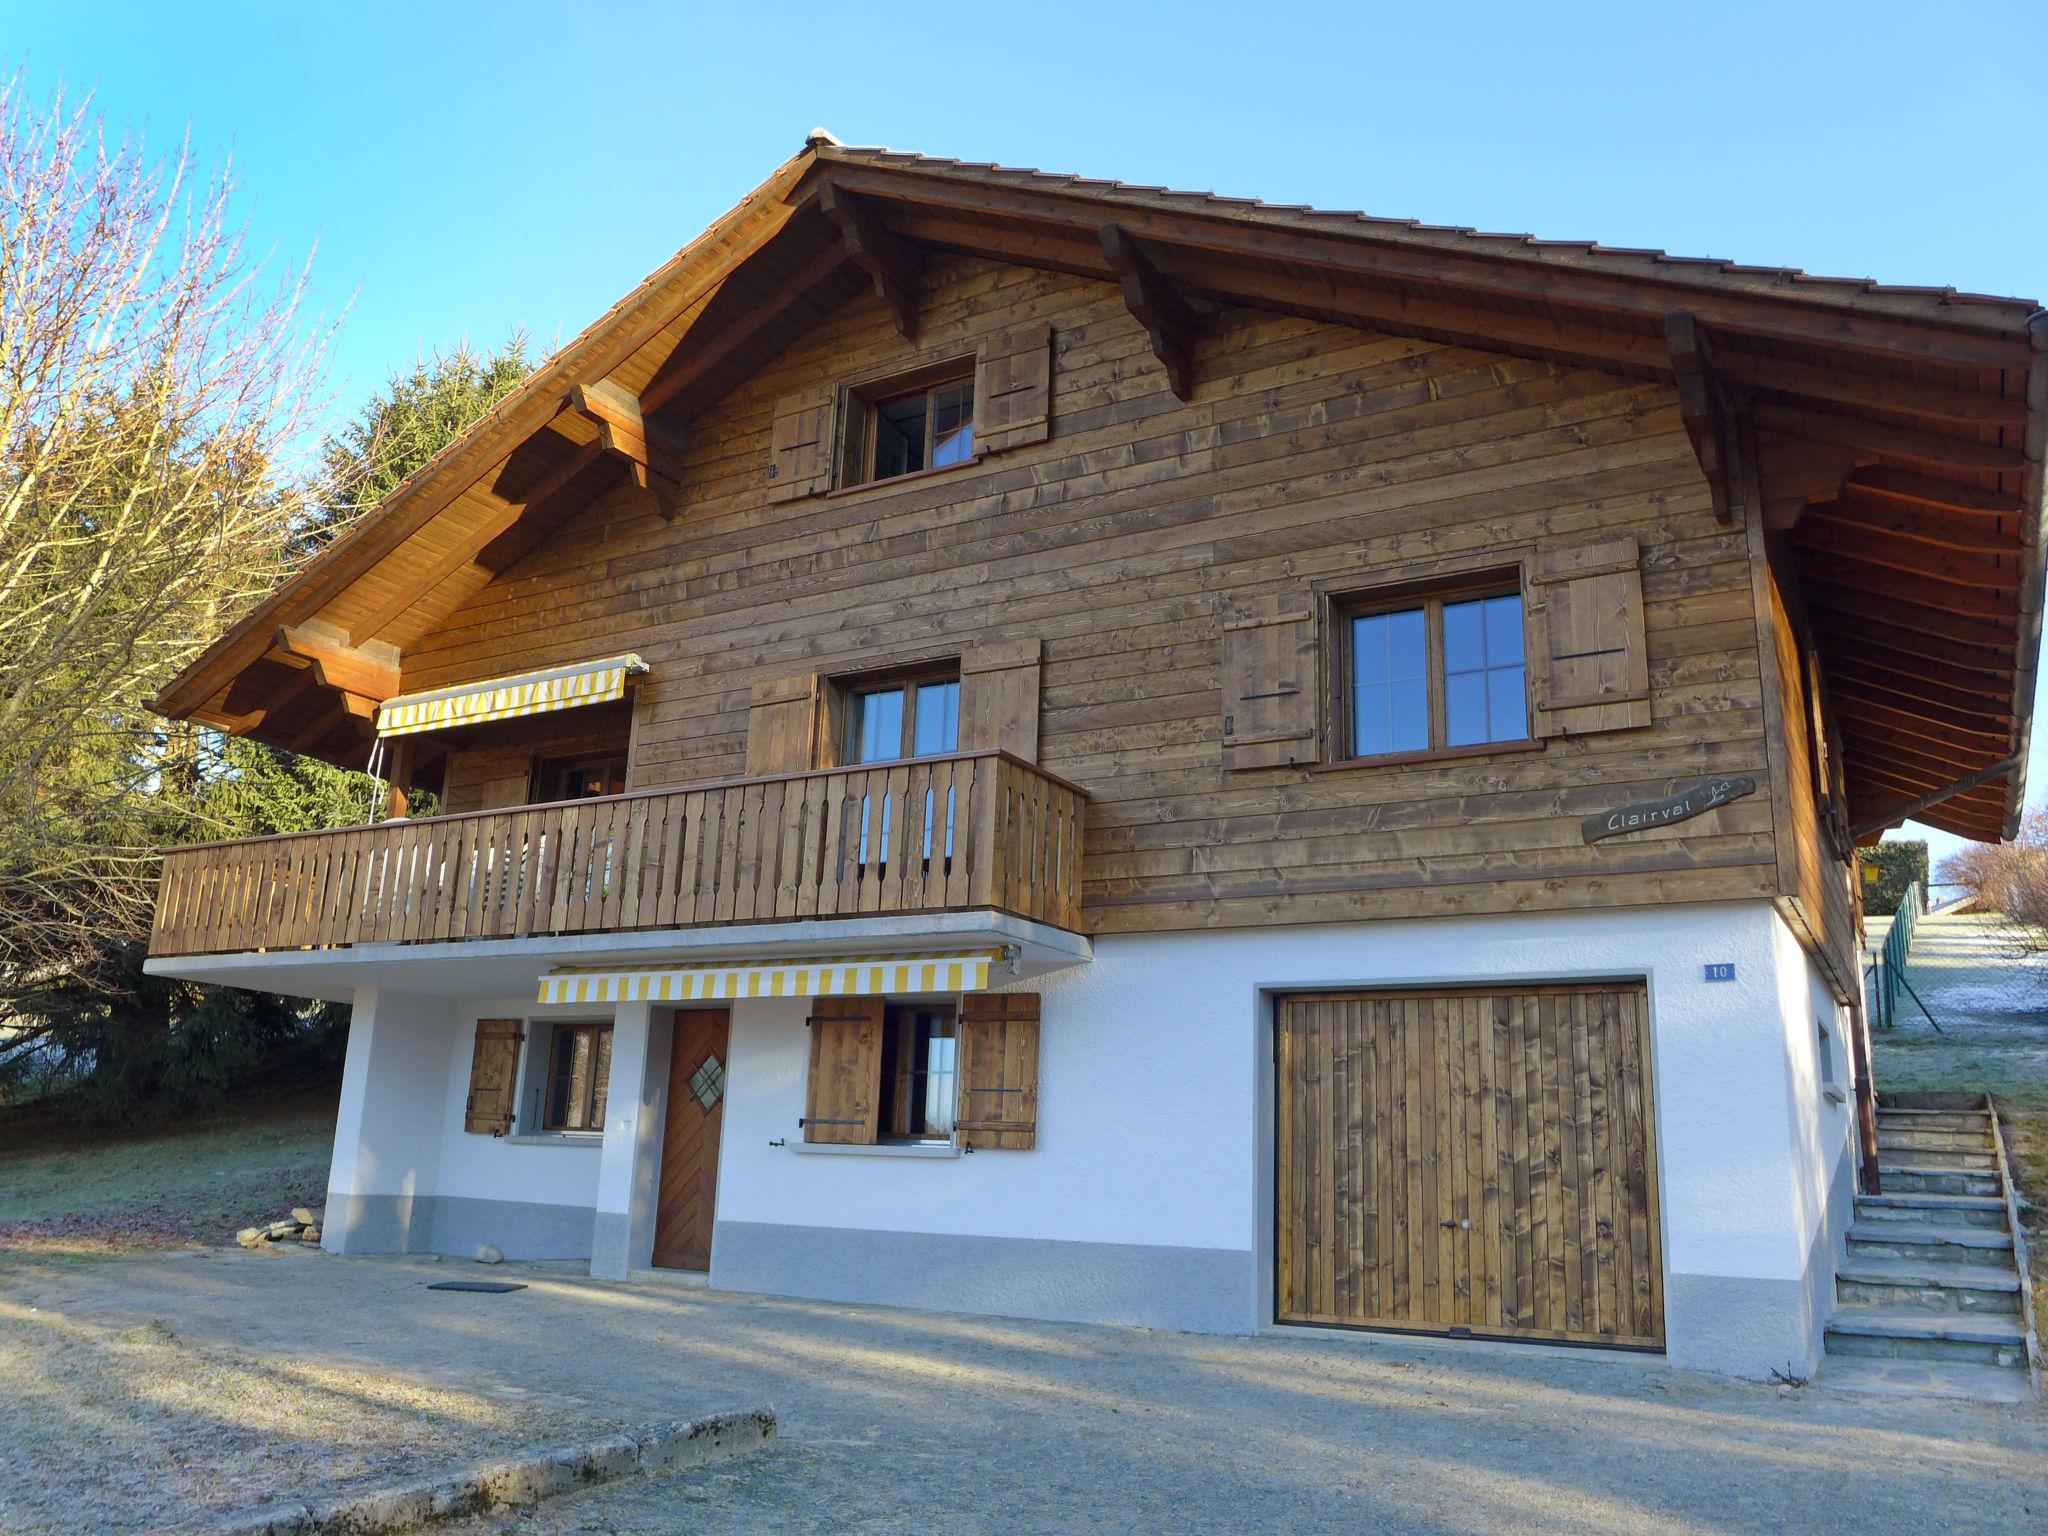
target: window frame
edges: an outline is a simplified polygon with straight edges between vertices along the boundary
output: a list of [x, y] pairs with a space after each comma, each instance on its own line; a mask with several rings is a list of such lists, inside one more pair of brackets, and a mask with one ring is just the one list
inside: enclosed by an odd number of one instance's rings
[[[959, 753], [957, 724], [954, 747], [946, 752], [920, 755], [915, 753], [917, 692], [922, 686], [950, 682], [960, 689], [959, 697], [964, 700], [964, 685], [959, 660], [953, 659], [833, 679], [836, 749], [841, 767], [869, 767], [892, 763], [935, 760]], [[856, 754], [861, 715], [857, 701], [866, 695], [901, 689], [904, 695], [903, 721], [898, 755], [862, 762]]]
[[[915, 477], [958, 469], [977, 463], [984, 453], [979, 441], [979, 372], [977, 355], [970, 352], [846, 383], [834, 475], [835, 491], [850, 491], [903, 482]], [[923, 466], [887, 476], [875, 476], [874, 465], [880, 407], [918, 393], [925, 396]], [[945, 465], [933, 465], [936, 399], [942, 390], [961, 384], [967, 385], [971, 395], [967, 420], [970, 437], [970, 449], [964, 458]]]
[[[958, 1144], [961, 1089], [959, 1070], [960, 1007], [956, 998], [926, 1000], [887, 998], [883, 1010], [883, 1042], [878, 1054], [878, 1108], [875, 1146], [932, 1146]], [[912, 1063], [900, 1072], [907, 1090], [922, 1081], [928, 1088], [931, 1072], [929, 1061], [921, 1072], [914, 1060], [917, 1017], [921, 1012], [942, 1015], [947, 1031], [943, 1036], [935, 1032], [931, 1038], [953, 1041], [952, 1063], [944, 1074], [951, 1079], [949, 1123], [943, 1134], [915, 1133], [907, 1129], [907, 1120], [915, 1115], [921, 1095], [907, 1091], [904, 1105], [906, 1128], [895, 1127], [896, 1087], [891, 1074], [892, 1055], [900, 1062], [901, 1040], [892, 1045], [891, 1035], [906, 1034], [913, 1050]]]
[[567, 798], [561, 791], [561, 781], [569, 773], [580, 770], [617, 767], [620, 789], [599, 795], [584, 794], [573, 798], [577, 801], [608, 798], [626, 792], [630, 769], [630, 747], [537, 758], [532, 773], [528, 804], [552, 804], [565, 802]]
[[[1325, 591], [1322, 607], [1327, 643], [1323, 646], [1326, 761], [1315, 766], [1322, 769], [1423, 762], [1541, 749], [1545, 743], [1533, 735], [1535, 708], [1532, 678], [1529, 588], [1525, 571], [1520, 563], [1431, 580], [1398, 582]], [[1446, 605], [1514, 595], [1520, 603], [1523, 656], [1524, 735], [1517, 737], [1453, 745], [1448, 741], [1448, 709], [1442, 610]], [[1428, 743], [1422, 748], [1371, 754], [1357, 753], [1353, 674], [1353, 620], [1419, 609], [1423, 612]]]

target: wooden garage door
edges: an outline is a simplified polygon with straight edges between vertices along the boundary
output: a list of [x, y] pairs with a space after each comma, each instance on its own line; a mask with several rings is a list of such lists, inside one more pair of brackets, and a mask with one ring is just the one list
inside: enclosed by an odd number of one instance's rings
[[1278, 1320], [1662, 1347], [1663, 1306], [1644, 991], [1638, 984], [1607, 984], [1429, 992], [1318, 994], [1282, 998], [1276, 1018], [1276, 1308]]

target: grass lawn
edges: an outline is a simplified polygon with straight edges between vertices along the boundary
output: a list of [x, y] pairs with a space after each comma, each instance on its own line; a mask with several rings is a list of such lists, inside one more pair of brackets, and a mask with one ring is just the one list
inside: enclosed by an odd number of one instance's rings
[[[1873, 1030], [1873, 1073], [1879, 1092], [1936, 1091], [1990, 1093], [1997, 1106], [2015, 1176], [2027, 1205], [2022, 1209], [2041, 1331], [2048, 1336], [2048, 956], [2024, 954], [2001, 919], [1992, 916], [1938, 915], [1920, 923], [1905, 974], [1933, 1017], [1932, 1025], [1910, 998], [1902, 999], [1898, 1023], [1890, 1030]], [[1872, 944], [1882, 942], [1882, 923], [1872, 922]]]
[[79, 1249], [230, 1244], [238, 1227], [286, 1215], [292, 1206], [323, 1204], [331, 1152], [337, 1085], [331, 1084], [251, 1094], [200, 1120], [125, 1130], [119, 1127], [69, 1128], [34, 1110], [0, 1116], [0, 1248]]

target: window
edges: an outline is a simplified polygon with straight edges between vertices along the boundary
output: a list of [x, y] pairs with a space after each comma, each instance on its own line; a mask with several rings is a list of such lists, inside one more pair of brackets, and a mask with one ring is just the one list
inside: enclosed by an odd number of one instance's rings
[[597, 1133], [604, 1129], [613, 1026], [609, 1023], [559, 1023], [545, 1029], [535, 1027], [536, 1045], [544, 1042], [546, 1067], [544, 1081], [538, 1085], [540, 1101], [538, 1130], [555, 1133]]
[[882, 1096], [880, 1134], [882, 1141], [949, 1141], [956, 1125], [957, 1042], [955, 1018], [951, 1007], [891, 1004], [885, 1010], [881, 1057]]
[[624, 752], [587, 757], [544, 760], [536, 771], [534, 804], [589, 797], [617, 795], [625, 792], [627, 759]]
[[847, 740], [844, 760], [850, 765], [951, 754], [958, 750], [960, 687], [957, 675], [919, 680], [896, 680], [852, 687], [847, 692]]
[[886, 381], [854, 391], [848, 397], [841, 483], [849, 487], [967, 462], [975, 456], [975, 388], [971, 362]]
[[1352, 605], [1340, 611], [1343, 654], [1337, 700], [1342, 725], [1336, 735], [1345, 756], [1363, 758], [1526, 740], [1529, 726], [1522, 597], [1518, 591], [1417, 598], [1395, 605]]
[[1830, 1032], [1824, 1020], [1817, 1019], [1817, 1057], [1822, 1091], [1824, 1096], [1835, 1103], [1843, 1102], [1845, 1096], [1837, 1083], [1833, 1046]]

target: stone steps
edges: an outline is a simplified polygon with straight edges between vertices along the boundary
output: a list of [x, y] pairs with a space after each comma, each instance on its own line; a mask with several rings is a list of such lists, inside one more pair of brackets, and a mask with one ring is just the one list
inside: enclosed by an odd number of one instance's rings
[[1863, 1197], [1857, 1201], [1856, 1218], [1859, 1224], [1879, 1225], [1897, 1222], [1924, 1225], [1953, 1226], [1974, 1226], [2001, 1231], [2006, 1230], [2006, 1213], [2003, 1201], [1990, 1195], [1889, 1194]]
[[1879, 1167], [1884, 1194], [1931, 1193], [1998, 1197], [2002, 1195], [1996, 1170], [1974, 1170], [1927, 1166], [1916, 1161], [1890, 1160], [1881, 1157]]
[[1838, 1301], [1845, 1307], [1908, 1308], [1939, 1313], [2002, 1314], [2017, 1316], [2020, 1310], [2020, 1282], [2016, 1269], [1994, 1265], [1929, 1262], [1855, 1256], [1844, 1262], [1837, 1270]]
[[2012, 1262], [2013, 1242], [2008, 1230], [1956, 1225], [1929, 1225], [1899, 1222], [1866, 1223], [1858, 1219], [1848, 1231], [1848, 1256], [1852, 1259], [1901, 1259], [1923, 1262], [1974, 1264]]
[[1945, 1314], [1915, 1308], [1853, 1307], [1840, 1308], [1828, 1325], [1825, 1348], [1829, 1356], [1875, 1357], [2014, 1368], [2024, 1377], [2026, 1358], [2024, 1326], [2017, 1316]]
[[1837, 1305], [1824, 1333], [1825, 1385], [1864, 1392], [2022, 1403], [2032, 1398], [2021, 1287], [1989, 1111], [1879, 1109], [1881, 1195], [1859, 1195], [1837, 1274]]

